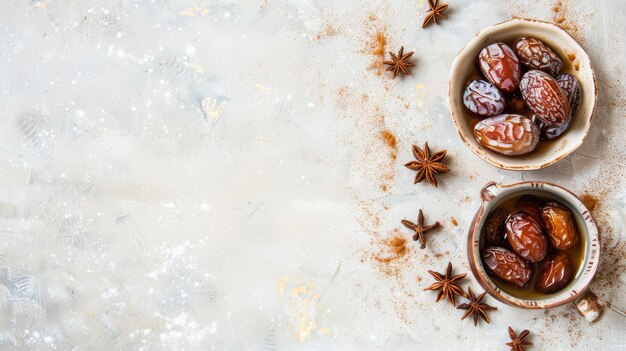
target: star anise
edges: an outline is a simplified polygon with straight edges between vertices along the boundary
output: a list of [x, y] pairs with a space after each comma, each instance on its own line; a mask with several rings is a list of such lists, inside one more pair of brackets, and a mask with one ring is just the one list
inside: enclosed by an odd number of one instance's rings
[[467, 310], [461, 318], [462, 321], [467, 317], [471, 315], [473, 316], [474, 325], [477, 325], [479, 316], [488, 323], [491, 323], [486, 313], [488, 311], [498, 309], [481, 302], [487, 292], [484, 292], [476, 298], [470, 286], [468, 289], [469, 303], [463, 303], [456, 308], [463, 309]]
[[412, 51], [408, 53], [404, 54], [403, 52], [404, 48], [401, 47], [396, 57], [395, 53], [389, 52], [392, 59], [388, 61], [384, 61], [384, 64], [389, 66], [386, 71], [392, 71], [394, 80], [401, 72], [405, 75], [409, 75], [410, 73], [408, 69], [409, 67], [413, 67], [416, 65], [408, 61], [411, 56], [415, 53]]
[[437, 182], [435, 176], [436, 174], [449, 172], [450, 168], [445, 165], [441, 162], [446, 155], [446, 150], [439, 151], [431, 156], [430, 150], [426, 141], [423, 150], [413, 144], [412, 152], [417, 161], [412, 161], [405, 164], [405, 167], [418, 172], [417, 173], [414, 180], [414, 185], [425, 179], [431, 184], [437, 187]]
[[531, 345], [532, 345], [532, 343], [528, 341], [524, 340], [529, 334], [529, 330], [524, 330], [517, 336], [513, 329], [510, 327], [508, 327], [508, 331], [511, 339], [512, 340], [510, 343], [506, 343], [506, 345], [511, 347], [511, 351], [525, 351], [525, 350], [524, 346]]
[[422, 210], [420, 208], [418, 215], [416, 223], [404, 219], [400, 221], [404, 225], [415, 232], [413, 236], [413, 240], [415, 241], [419, 240], [421, 245], [420, 248], [426, 248], [426, 243], [424, 235], [427, 232], [439, 227], [440, 223], [436, 221], [433, 225], [424, 226], [424, 218]]
[[438, 290], [436, 302], [438, 302], [446, 298], [450, 301], [451, 305], [455, 306], [455, 295], [459, 295], [467, 298], [468, 296], [461, 288], [456, 285], [457, 282], [463, 279], [466, 275], [466, 273], [451, 276], [452, 268], [451, 262], [447, 267], [445, 275], [432, 271], [428, 271], [437, 281], [429, 287], [423, 290]]
[[439, 5], [439, 0], [427, 0], [428, 4], [430, 8], [427, 13], [426, 17], [425, 17], [423, 22], [422, 27], [423, 28], [428, 25], [432, 21], [438, 25], [439, 23], [437, 17], [438, 16], [444, 19], [447, 19], [445, 15], [443, 14], [447, 8], [448, 4]]

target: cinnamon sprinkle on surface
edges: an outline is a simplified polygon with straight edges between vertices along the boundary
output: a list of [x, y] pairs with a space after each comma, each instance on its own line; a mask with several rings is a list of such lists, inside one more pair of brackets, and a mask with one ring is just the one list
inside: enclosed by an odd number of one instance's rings
[[379, 32], [376, 35], [376, 39], [374, 49], [372, 53], [375, 55], [384, 57], [385, 53], [386, 43], [386, 39], [383, 33]]
[[595, 196], [589, 194], [585, 194], [581, 196], [580, 197], [580, 198], [583, 203], [588, 210], [592, 212], [594, 211], [599, 201]]
[[382, 137], [388, 147], [392, 149], [391, 153], [390, 154], [391, 158], [395, 160], [397, 157], [397, 141], [394, 135], [388, 130], [384, 130], [382, 133]]
[[[380, 250], [385, 252], [380, 252], [372, 257], [377, 261], [383, 263], [389, 263], [399, 259], [403, 256], [408, 252], [406, 245], [406, 239], [399, 236], [395, 236], [386, 242], [386, 250]], [[387, 274], [391, 274], [391, 271], [388, 271]]]
[[370, 39], [369, 46], [371, 53], [374, 57], [373, 61], [369, 67], [370, 70], [375, 70], [377, 75], [382, 75], [384, 68], [384, 63], [386, 51], [387, 38], [382, 30], [378, 30]]

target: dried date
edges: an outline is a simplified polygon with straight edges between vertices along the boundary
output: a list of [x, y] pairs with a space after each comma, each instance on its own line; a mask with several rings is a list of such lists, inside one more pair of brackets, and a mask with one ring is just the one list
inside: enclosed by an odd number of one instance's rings
[[538, 39], [530, 37], [522, 37], [515, 45], [515, 51], [521, 63], [529, 68], [543, 71], [555, 77], [561, 70], [563, 66], [561, 58], [548, 46], [545, 43]]
[[543, 220], [545, 224], [547, 234], [553, 246], [558, 250], [567, 250], [575, 246], [579, 240], [579, 234], [570, 211], [563, 206], [555, 202], [549, 202], [542, 207], [541, 211]]
[[504, 223], [508, 215], [508, 211], [503, 208], [499, 208], [494, 211], [491, 214], [487, 219], [484, 225], [483, 230], [483, 234], [485, 241], [486, 245], [494, 245], [502, 243], [504, 239]]
[[520, 83], [520, 90], [525, 100], [527, 105], [532, 111], [535, 116], [549, 127], [554, 128], [559, 127], [567, 123], [570, 118], [571, 108], [563, 90], [552, 76], [542, 71], [536, 70], [532, 70], [524, 74]]
[[540, 130], [540, 141], [547, 141], [555, 139], [564, 133], [570, 126], [572, 122], [573, 118], [570, 118], [566, 123], [559, 127], [551, 127], [546, 124], [542, 121], [538, 119], [535, 119], [535, 122]]
[[564, 92], [569, 103], [572, 117], [576, 115], [580, 104], [582, 95], [580, 85], [577, 79], [573, 75], [569, 74], [563, 74], [558, 76], [557, 76], [555, 80]]
[[540, 140], [544, 141], [548, 140], [552, 140], [563, 134], [570, 126], [576, 115], [581, 101], [581, 91], [580, 86], [576, 78], [569, 74], [562, 74], [555, 79], [564, 92], [569, 102], [571, 111], [569, 120], [566, 123], [559, 127], [553, 128], [548, 126], [540, 120], [535, 121], [540, 129]]
[[512, 284], [520, 288], [524, 286], [529, 280], [532, 274], [532, 268], [523, 259], [513, 252], [501, 247], [493, 246], [483, 250], [482, 257], [487, 269], [490, 273], [494, 274], [503, 280]]
[[544, 225], [541, 212], [542, 201], [539, 199], [531, 195], [524, 195], [518, 200], [516, 205], [518, 210], [532, 217], [539, 225], [542, 230], [544, 229]]
[[538, 262], [545, 258], [547, 251], [547, 240], [538, 223], [530, 216], [524, 213], [517, 213], [509, 216], [505, 222], [505, 230], [507, 239], [513, 250], [527, 262]]
[[466, 108], [475, 115], [482, 117], [490, 117], [502, 113], [506, 105], [505, 100], [500, 91], [491, 83], [481, 80], [474, 80], [469, 83], [464, 92], [463, 101]]
[[498, 42], [490, 45], [482, 49], [478, 57], [479, 65], [485, 77], [499, 89], [510, 93], [515, 91], [519, 86], [521, 74], [521, 67], [518, 58], [510, 47], [502, 42]]
[[541, 292], [548, 293], [556, 292], [570, 282], [572, 275], [572, 264], [569, 255], [565, 252], [554, 252], [548, 259], [539, 271], [538, 279], [534, 287]]
[[529, 119], [519, 115], [504, 114], [498, 116], [486, 118], [478, 123], [474, 128], [474, 136], [479, 143], [485, 147], [493, 151], [510, 156], [526, 154], [534, 150], [539, 141], [539, 128]]

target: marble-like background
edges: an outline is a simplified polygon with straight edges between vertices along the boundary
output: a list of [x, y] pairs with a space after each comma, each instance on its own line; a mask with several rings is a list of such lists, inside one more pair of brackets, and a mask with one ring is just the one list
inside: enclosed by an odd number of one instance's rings
[[[0, 324], [0, 346], [5, 349], [114, 350], [505, 350], [506, 326], [531, 329], [533, 350], [623, 350], [626, 346], [626, 224], [625, 71], [626, 9], [622, 0], [521, 0], [449, 0], [448, 21], [422, 30], [425, 0], [82, 0], [0, 1]], [[561, 22], [588, 51], [595, 65], [599, 88], [599, 106], [587, 141], [576, 153], [548, 169], [531, 172], [508, 172], [494, 169], [466, 149], [455, 132], [445, 102], [449, 66], [457, 53], [481, 28], [516, 16]], [[570, 305], [547, 311], [523, 311], [486, 299], [499, 309], [491, 314], [492, 323], [477, 327], [446, 303], [434, 304], [434, 293], [422, 290], [431, 283], [427, 269], [442, 271], [449, 260], [458, 272], [469, 272], [464, 243], [468, 225], [478, 205], [477, 190], [490, 179], [505, 183], [531, 179], [555, 181], [596, 202], [594, 210], [604, 239], [602, 267], [592, 287], [611, 307], [602, 322], [589, 327]], [[410, 147], [428, 140], [434, 149], [447, 149], [452, 172], [439, 178], [440, 188], [412, 184], [413, 173], [401, 166], [411, 158]], [[405, 256], [387, 263], [375, 259], [390, 254], [387, 242], [395, 235], [408, 235], [398, 220], [415, 216], [418, 208], [425, 208], [427, 221], [441, 220], [445, 228], [430, 236], [428, 249], [419, 250], [410, 242]], [[402, 45], [414, 52], [416, 66], [410, 78], [393, 80], [377, 71], [376, 33], [384, 35], [390, 51]], [[385, 130], [396, 136], [397, 148], [389, 148], [381, 136]], [[470, 273], [462, 286], [480, 290]]]

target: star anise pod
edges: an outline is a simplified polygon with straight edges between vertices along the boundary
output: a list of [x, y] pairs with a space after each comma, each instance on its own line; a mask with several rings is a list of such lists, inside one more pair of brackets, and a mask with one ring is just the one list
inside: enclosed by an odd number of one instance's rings
[[428, 271], [437, 281], [429, 287], [423, 290], [438, 290], [436, 302], [438, 302], [446, 298], [450, 301], [451, 305], [455, 306], [455, 295], [459, 295], [467, 298], [468, 296], [461, 288], [456, 285], [457, 282], [463, 279], [466, 275], [466, 273], [451, 276], [452, 268], [451, 262], [447, 267], [445, 275], [430, 270]]
[[423, 28], [428, 25], [431, 21], [438, 25], [439, 23], [437, 17], [438, 16], [444, 19], [447, 19], [445, 15], [443, 14], [447, 8], [448, 4], [439, 5], [439, 0], [427, 0], [428, 4], [430, 8], [427, 13], [426, 17], [425, 17], [423, 22], [422, 27]]
[[419, 240], [421, 245], [422, 249], [426, 247], [426, 243], [424, 235], [425, 233], [438, 227], [439, 227], [440, 223], [436, 221], [433, 225], [424, 226], [424, 218], [422, 210], [420, 208], [418, 215], [416, 223], [404, 219], [400, 221], [404, 225], [415, 232], [413, 236], [413, 240], [415, 241]]
[[523, 330], [518, 336], [510, 326], [509, 325], [508, 330], [509, 334], [512, 341], [510, 343], [506, 343], [506, 345], [511, 347], [511, 351], [525, 351], [525, 350], [524, 346], [531, 345], [532, 345], [532, 343], [528, 341], [524, 340], [529, 334], [529, 330]]
[[408, 61], [411, 56], [415, 53], [412, 51], [408, 53], [404, 54], [403, 52], [404, 48], [401, 47], [396, 57], [395, 53], [389, 52], [392, 59], [388, 61], [384, 61], [384, 64], [389, 66], [386, 71], [392, 71], [394, 80], [401, 72], [405, 75], [409, 75], [410, 73], [408, 69], [409, 67], [413, 67], [416, 65]]
[[427, 141], [422, 149], [413, 144], [412, 152], [417, 161], [412, 161], [405, 164], [405, 167], [418, 172], [415, 177], [414, 184], [418, 183], [425, 179], [431, 184], [437, 187], [437, 182], [435, 176], [436, 174], [449, 172], [450, 168], [445, 165], [441, 162], [446, 155], [446, 150], [439, 151], [431, 156], [431, 153]]
[[488, 311], [498, 309], [481, 302], [487, 292], [484, 292], [476, 298], [470, 287], [468, 289], [468, 295], [469, 303], [463, 303], [456, 308], [463, 309], [467, 310], [461, 318], [462, 321], [467, 317], [471, 315], [473, 316], [474, 325], [477, 325], [479, 316], [488, 323], [491, 323], [486, 313]]

